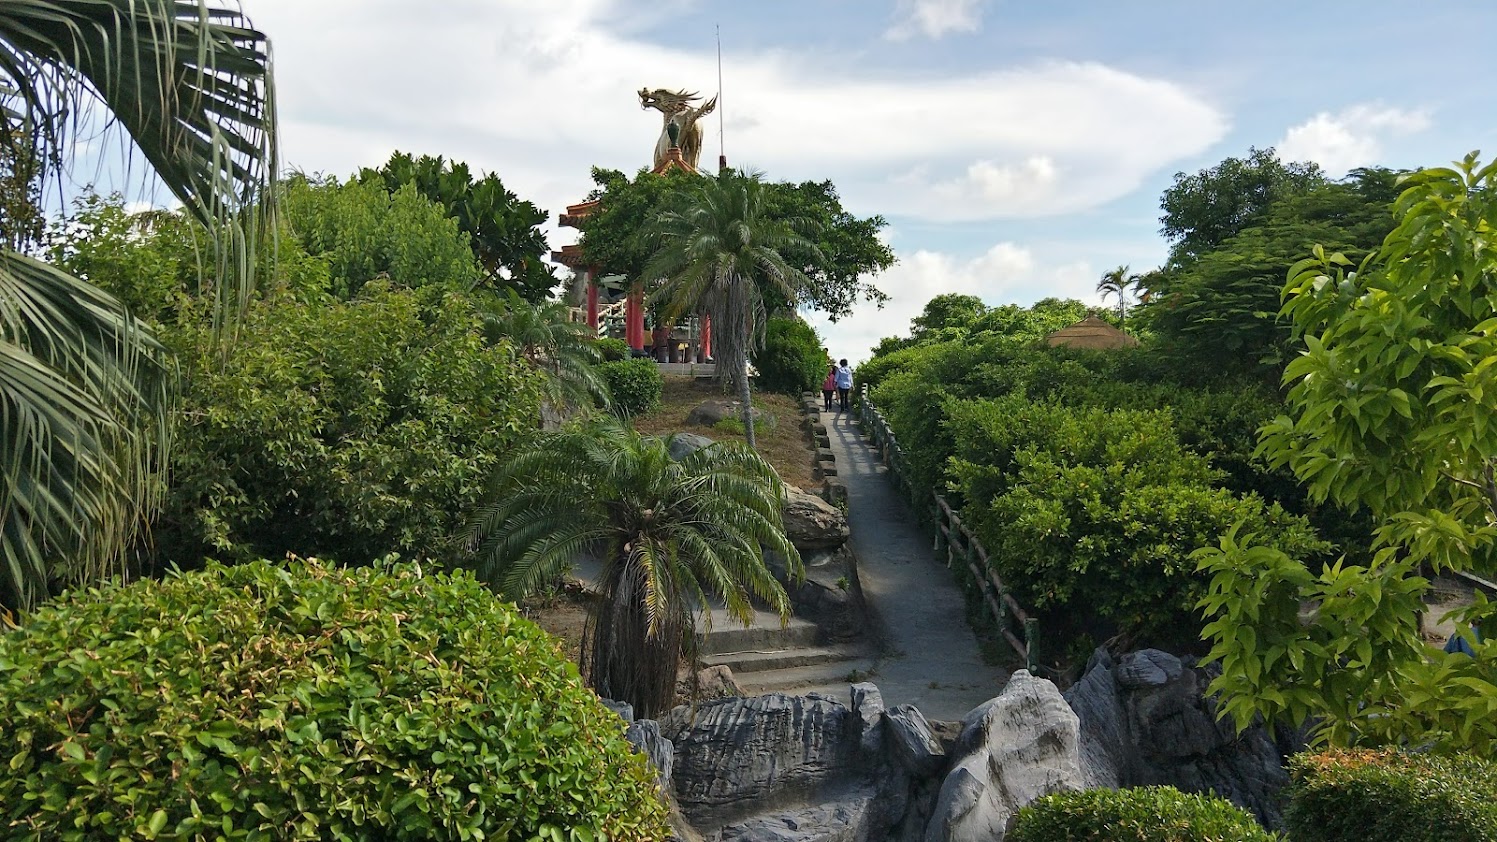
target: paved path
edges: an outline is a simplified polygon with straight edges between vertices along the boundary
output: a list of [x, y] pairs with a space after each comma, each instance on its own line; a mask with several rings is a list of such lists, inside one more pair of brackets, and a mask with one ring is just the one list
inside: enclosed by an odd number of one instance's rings
[[930, 541], [889, 479], [876, 451], [860, 433], [853, 412], [841, 413], [822, 413], [840, 477], [848, 487], [851, 542], [859, 563], [858, 573], [863, 593], [883, 631], [885, 652], [871, 680], [878, 685], [887, 706], [912, 702], [930, 719], [955, 720], [979, 704], [999, 694], [1009, 671], [985, 664], [966, 618], [965, 600], [950, 571], [934, 558]]

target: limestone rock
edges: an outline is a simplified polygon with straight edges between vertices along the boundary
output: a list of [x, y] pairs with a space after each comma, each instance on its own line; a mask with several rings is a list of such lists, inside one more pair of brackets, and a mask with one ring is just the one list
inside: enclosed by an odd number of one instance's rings
[[634, 747], [648, 758], [657, 771], [658, 779], [663, 792], [669, 794], [672, 789], [674, 754], [674, 747], [671, 741], [662, 736], [659, 724], [653, 720], [636, 720], [630, 724], [626, 732], [626, 738]]
[[[721, 399], [705, 401], [692, 409], [685, 422], [697, 426], [712, 426], [725, 419], [741, 419], [741, 401]], [[772, 416], [756, 407], [751, 410], [751, 416], [756, 424], [773, 422]]]
[[846, 516], [842, 511], [819, 497], [790, 486], [782, 509], [786, 536], [800, 552], [835, 549], [845, 544], [851, 534]]
[[673, 460], [680, 461], [697, 450], [714, 445], [715, 441], [709, 437], [693, 433], [683, 432], [677, 432], [669, 439], [668, 452]]
[[1123, 656], [1115, 664], [1104, 651], [1093, 656], [1082, 679], [1066, 692], [1066, 698], [1079, 718], [1084, 777], [1088, 786], [1120, 787], [1170, 785], [1187, 792], [1212, 792], [1254, 813], [1270, 829], [1282, 825], [1278, 791], [1289, 781], [1281, 758], [1298, 746], [1280, 746], [1258, 725], [1239, 736], [1229, 722], [1219, 722], [1214, 701], [1203, 696], [1216, 668], [1198, 668], [1191, 662], [1157, 650], [1146, 650]]
[[709, 701], [743, 696], [743, 692], [738, 685], [730, 668], [724, 664], [701, 669], [696, 673], [695, 700], [700, 701]]
[[846, 707], [833, 700], [817, 696], [770, 695], [730, 699], [676, 708], [662, 724], [675, 747], [674, 780], [677, 796], [685, 816], [698, 828], [721, 827], [755, 814], [822, 800], [818, 795], [834, 785], [863, 778], [867, 771], [860, 762], [856, 729]]
[[876, 811], [873, 807], [874, 793], [861, 791], [828, 802], [756, 816], [725, 828], [717, 838], [723, 842], [881, 842], [882, 835], [873, 835], [877, 828]]
[[963, 749], [943, 783], [925, 836], [926, 842], [1003, 842], [1011, 818], [1024, 806], [1045, 794], [1082, 789], [1077, 717], [1051, 682], [1033, 677], [1021, 669], [1012, 675], [1001, 695], [969, 713], [958, 747]]
[[902, 704], [886, 712], [884, 719], [897, 757], [912, 774], [923, 777], [933, 775], [939, 770], [946, 760], [944, 751], [923, 714], [914, 705]]
[[882, 731], [880, 727], [884, 717], [885, 705], [880, 691], [876, 685], [870, 682], [861, 682], [850, 685], [851, 713], [858, 737], [861, 750], [868, 756], [876, 756], [882, 746]]
[[634, 713], [632, 705], [630, 703], [608, 699], [601, 699], [603, 705], [618, 715], [627, 724], [634, 723]]

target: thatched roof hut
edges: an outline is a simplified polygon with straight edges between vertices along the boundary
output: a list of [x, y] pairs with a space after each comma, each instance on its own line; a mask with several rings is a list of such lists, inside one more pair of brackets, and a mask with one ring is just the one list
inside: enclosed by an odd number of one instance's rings
[[1105, 322], [1095, 315], [1090, 315], [1081, 321], [1046, 336], [1044, 340], [1045, 344], [1051, 347], [1062, 346], [1095, 350], [1107, 350], [1134, 347], [1139, 344], [1138, 340]]

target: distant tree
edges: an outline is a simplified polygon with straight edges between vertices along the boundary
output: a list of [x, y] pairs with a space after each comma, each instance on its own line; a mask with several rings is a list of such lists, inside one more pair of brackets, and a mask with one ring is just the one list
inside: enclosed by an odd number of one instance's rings
[[547, 219], [546, 213], [508, 190], [492, 172], [475, 179], [467, 164], [426, 155], [417, 158], [397, 150], [381, 169], [362, 169], [357, 179], [362, 183], [379, 185], [392, 194], [410, 184], [423, 196], [441, 206], [469, 238], [469, 245], [483, 270], [486, 285], [499, 289], [511, 288], [527, 301], [537, 303], [547, 298], [558, 282], [545, 263], [548, 247], [540, 227]]
[[928, 301], [920, 315], [913, 318], [911, 322], [911, 338], [918, 341], [927, 334], [945, 328], [966, 328], [986, 313], [989, 309], [980, 298], [970, 295], [954, 293], [945, 293], [934, 297]]
[[[861, 218], [846, 212], [831, 181], [799, 183], [763, 182], [763, 215], [769, 219], [807, 221], [805, 240], [812, 249], [787, 244], [782, 255], [787, 264], [799, 270], [807, 282], [787, 293], [768, 288], [762, 291], [770, 313], [804, 306], [824, 313], [834, 320], [846, 316], [859, 301], [882, 303], [889, 298], [868, 279], [895, 263], [893, 252], [877, 235], [888, 223], [880, 216]], [[601, 207], [585, 220], [580, 243], [588, 261], [599, 266], [602, 274], [647, 280], [643, 273], [656, 248], [650, 237], [650, 223], [667, 208], [675, 195], [705, 177], [673, 169], [662, 176], [643, 171], [632, 181], [619, 171], [595, 169], [592, 174], [597, 187], [588, 198], [601, 200]]]
[[1183, 357], [1212, 358], [1226, 368], [1247, 373], [1258, 372], [1273, 380], [1292, 353], [1290, 324], [1278, 316], [1283, 280], [1290, 266], [1317, 244], [1357, 262], [1377, 246], [1394, 226], [1391, 206], [1398, 193], [1396, 172], [1384, 169], [1360, 169], [1338, 182], [1324, 182], [1274, 200], [1257, 221], [1195, 256], [1191, 261], [1153, 274], [1148, 283], [1152, 301], [1137, 313], [1166, 349]]
[[592, 406], [594, 402], [609, 403], [608, 389], [594, 367], [603, 360], [594, 331], [586, 325], [571, 320], [569, 308], [561, 302], [530, 303], [511, 288], [503, 297], [487, 301], [482, 305], [484, 330], [490, 342], [508, 341], [525, 362], [546, 376], [546, 399], [554, 405]]
[[629, 702], [640, 717], [651, 717], [672, 707], [680, 658], [695, 636], [693, 613], [711, 597], [722, 599], [733, 617], [747, 624], [756, 598], [784, 617], [790, 616], [789, 599], [764, 562], [766, 549], [788, 558], [792, 576], [800, 576], [801, 561], [782, 528], [783, 485], [774, 470], [751, 449], [728, 442], [698, 449], [679, 461], [670, 458], [668, 439], [643, 437], [635, 431], [602, 421], [594, 426], [552, 434], [510, 460], [494, 474], [489, 500], [472, 523], [468, 536], [476, 550], [478, 575], [511, 598], [520, 599], [569, 569], [583, 550], [601, 554], [600, 603], [588, 620], [582, 660], [592, 687], [603, 697]]
[[970, 332], [974, 334], [988, 331], [1019, 340], [1028, 341], [1038, 340], [1055, 331], [1076, 323], [1085, 318], [1091, 309], [1086, 303], [1073, 299], [1060, 299], [1051, 297], [1039, 300], [1027, 308], [1011, 304], [992, 308], [970, 325]]
[[1311, 163], [1281, 163], [1273, 149], [1251, 148], [1245, 158], [1229, 157], [1216, 166], [1191, 175], [1181, 172], [1175, 173], [1173, 185], [1163, 193], [1161, 222], [1163, 235], [1171, 242], [1170, 264], [1179, 266], [1220, 245], [1233, 235], [1263, 220], [1272, 205], [1292, 194], [1304, 192], [1326, 180], [1318, 165]]
[[1101, 295], [1104, 303], [1109, 296], [1115, 296], [1118, 301], [1119, 325], [1123, 324], [1126, 319], [1127, 306], [1129, 293], [1136, 288], [1140, 282], [1141, 276], [1131, 273], [1127, 265], [1121, 265], [1102, 275], [1097, 285], [1097, 290]]
[[650, 227], [658, 247], [641, 276], [665, 279], [654, 298], [670, 314], [705, 311], [713, 318], [717, 377], [728, 386], [737, 385], [747, 443], [755, 447], [748, 363], [752, 352], [762, 345], [767, 317], [766, 293], [794, 302], [797, 291], [810, 283], [801, 270], [787, 261], [784, 253], [814, 254], [817, 247], [800, 232], [814, 233], [814, 221], [773, 217], [768, 204], [770, 190], [760, 175], [726, 171], [713, 178], [699, 178], [685, 185]]
[[[41, 194], [41, 162], [34, 144], [28, 134], [6, 117], [4, 111], [0, 111], [0, 245], [17, 251], [39, 239], [44, 229], [45, 215], [40, 206]], [[11, 91], [0, 78], [0, 103]]]

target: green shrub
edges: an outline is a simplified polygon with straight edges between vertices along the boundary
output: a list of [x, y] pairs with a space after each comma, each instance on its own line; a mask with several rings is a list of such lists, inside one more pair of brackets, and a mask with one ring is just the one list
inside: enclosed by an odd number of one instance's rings
[[964, 402], [951, 409], [948, 427], [957, 444], [950, 468], [967, 502], [963, 515], [989, 551], [990, 561], [1021, 603], [1055, 616], [1103, 619], [1135, 642], [1175, 648], [1198, 640], [1202, 623], [1195, 609], [1210, 580], [1197, 572], [1193, 551], [1216, 543], [1218, 536], [1238, 524], [1293, 556], [1304, 557], [1327, 549], [1304, 520], [1252, 495], [1240, 496], [1214, 485], [1222, 476], [1207, 460], [1180, 445], [1168, 412], [1078, 408], [1029, 401], [1017, 395], [998, 400]]
[[828, 359], [821, 340], [810, 326], [799, 318], [782, 319], [776, 318], [767, 320], [764, 346], [753, 355], [753, 363], [758, 372], [758, 384], [764, 390], [797, 396], [805, 391], [818, 389], [826, 373]]
[[665, 814], [646, 760], [629, 749], [619, 720], [582, 686], [575, 667], [560, 655], [555, 641], [464, 573], [425, 576], [415, 564], [340, 571], [313, 561], [278, 566], [264, 561], [68, 595], [35, 613], [21, 629], [0, 636], [0, 754], [9, 765], [0, 782], [0, 835], [7, 839], [324, 840], [597, 839], [657, 840], [666, 837]]
[[186, 321], [163, 335], [184, 365], [186, 387], [172, 468], [174, 482], [154, 535], [162, 558], [183, 566], [196, 566], [205, 555], [227, 560], [300, 554], [347, 559], [375, 557], [389, 552], [451, 561], [460, 555], [453, 536], [482, 492], [485, 479], [511, 447], [533, 432], [539, 411], [541, 376], [519, 360], [508, 344], [490, 345], [483, 337], [480, 319], [465, 297], [436, 290], [411, 291], [378, 281], [365, 285], [356, 300], [310, 302], [279, 295], [254, 304], [242, 325], [232, 354], [225, 357], [206, 322]]
[[630, 347], [624, 340], [610, 337], [602, 337], [597, 340], [597, 347], [604, 361], [611, 362], [625, 360], [630, 357]]
[[655, 360], [636, 358], [602, 363], [597, 367], [607, 386], [612, 398], [615, 412], [624, 417], [647, 413], [660, 405], [664, 384], [664, 379]]
[[1149, 787], [1119, 790], [1100, 789], [1055, 794], [1038, 799], [1019, 811], [1013, 828], [1005, 838], [1010, 842], [1272, 842], [1276, 837], [1260, 827], [1251, 815], [1225, 800], [1211, 796], [1183, 793], [1171, 787]]
[[1292, 759], [1286, 824], [1295, 842], [1369, 842], [1387, 839], [1402, 842], [1494, 842], [1497, 838], [1497, 763], [1471, 755], [1437, 756], [1366, 750], [1299, 755]]

